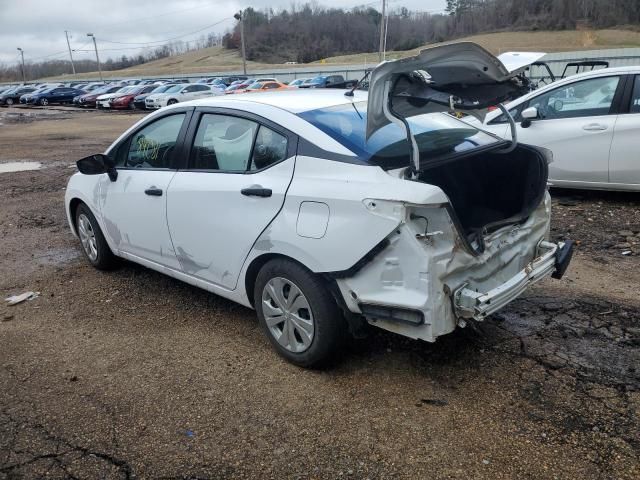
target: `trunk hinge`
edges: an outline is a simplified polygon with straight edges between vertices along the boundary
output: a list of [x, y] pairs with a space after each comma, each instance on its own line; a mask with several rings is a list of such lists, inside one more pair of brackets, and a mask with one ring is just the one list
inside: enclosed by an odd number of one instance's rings
[[389, 82], [386, 82], [384, 95], [387, 99], [383, 106], [385, 116], [393, 123], [399, 126], [405, 130], [406, 135], [410, 150], [410, 167], [412, 179], [416, 178], [420, 167], [420, 152], [415, 138], [411, 132], [410, 126], [404, 116], [401, 115], [394, 111], [392, 104], [392, 98], [389, 93], [393, 90], [398, 80], [397, 78], [393, 83]]

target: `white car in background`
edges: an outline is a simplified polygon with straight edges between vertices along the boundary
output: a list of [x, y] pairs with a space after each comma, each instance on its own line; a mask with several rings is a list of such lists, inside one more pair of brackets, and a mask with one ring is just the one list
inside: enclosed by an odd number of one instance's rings
[[78, 236], [88, 261], [97, 268], [109, 269], [120, 256], [255, 309], [263, 329], [277, 352], [300, 366], [314, 366], [332, 359], [348, 333], [361, 334], [366, 323], [415, 339], [430, 341], [474, 320], [480, 321], [520, 295], [528, 286], [549, 275], [560, 278], [571, 260], [572, 243], [549, 242], [550, 202], [547, 190], [547, 150], [506, 141], [443, 113], [453, 106], [484, 108], [519, 86], [513, 77], [520, 69], [511, 70], [487, 51], [469, 42], [427, 49], [415, 57], [382, 63], [372, 72], [369, 92], [295, 89], [256, 95], [223, 96], [173, 105], [146, 116], [117, 139], [104, 153], [78, 160], [79, 173], [72, 175], [65, 193], [65, 206], [71, 230]]
[[96, 108], [101, 109], [110, 109], [110, 101], [114, 98], [124, 95], [132, 91], [137, 87], [134, 86], [125, 86], [114, 92], [101, 95], [96, 98]]
[[147, 109], [156, 109], [182, 102], [210, 96], [224, 95], [223, 91], [205, 84], [182, 84], [176, 85], [161, 93], [149, 95], [145, 100], [145, 105]]
[[[553, 161], [549, 166], [549, 180], [552, 185], [568, 188], [640, 191], [640, 163], [638, 154], [640, 146], [640, 67], [618, 67], [586, 72], [560, 80], [530, 93], [506, 105], [516, 122], [517, 142], [545, 147], [553, 152]], [[511, 138], [510, 126], [505, 115], [498, 111], [493, 111], [487, 115], [481, 128], [507, 139]]]

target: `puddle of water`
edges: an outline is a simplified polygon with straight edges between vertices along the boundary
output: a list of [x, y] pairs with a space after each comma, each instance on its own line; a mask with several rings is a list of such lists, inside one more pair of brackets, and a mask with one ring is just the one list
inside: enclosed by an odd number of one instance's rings
[[0, 163], [0, 173], [7, 173], [24, 171], [37, 170], [43, 167], [40, 162], [26, 161], [23, 162], [14, 162]]
[[38, 255], [35, 255], [34, 258], [37, 263], [44, 265], [59, 265], [64, 264], [76, 259], [80, 256], [80, 252], [75, 249], [60, 248], [62, 249], [50, 249]]

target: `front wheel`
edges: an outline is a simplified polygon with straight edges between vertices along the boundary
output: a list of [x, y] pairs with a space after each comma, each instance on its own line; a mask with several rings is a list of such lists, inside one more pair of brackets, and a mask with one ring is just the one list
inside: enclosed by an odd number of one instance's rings
[[281, 356], [295, 364], [304, 367], [318, 367], [331, 361], [340, 350], [347, 336], [347, 325], [334, 299], [322, 279], [297, 263], [284, 259], [274, 259], [264, 265], [257, 276], [254, 294], [254, 303], [260, 323], [271, 343]]
[[173, 99], [169, 99], [171, 100], [168, 100], [167, 105], [172, 105], [178, 103], [177, 100]]
[[13, 105], [14, 101], [12, 100], [14, 99], [8, 98], [6, 100], [6, 105], [10, 106]]
[[47, 106], [49, 103], [47, 99], [45, 98], [40, 99], [40, 102], [39, 102], [41, 106]]
[[112, 252], [99, 226], [97, 221], [87, 205], [81, 203], [76, 210], [76, 224], [77, 232], [81, 242], [84, 253], [91, 264], [96, 268], [102, 270], [108, 270], [114, 268], [117, 264], [117, 258]]

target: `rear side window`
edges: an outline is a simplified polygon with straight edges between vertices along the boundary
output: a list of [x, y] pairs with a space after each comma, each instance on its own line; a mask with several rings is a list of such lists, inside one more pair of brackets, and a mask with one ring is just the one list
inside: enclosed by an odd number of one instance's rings
[[253, 151], [252, 160], [250, 170], [254, 171], [263, 169], [268, 167], [285, 159], [287, 155], [287, 139], [282, 135], [264, 126], [260, 126], [257, 134]]
[[635, 76], [634, 85], [631, 101], [630, 109], [630, 113], [640, 113], [640, 75]]
[[133, 135], [124, 150], [127, 153], [117, 160], [119, 165], [129, 168], [158, 169], [166, 169], [173, 168], [172, 159], [176, 143], [185, 118], [185, 113], [164, 117], [148, 125]]
[[234, 172], [244, 172], [248, 170], [251, 152], [258, 124], [242, 118], [216, 114], [204, 114], [201, 118], [191, 151], [190, 165], [192, 169], [201, 169]]

